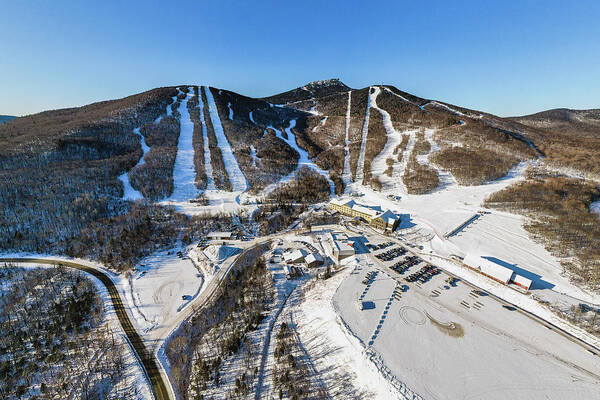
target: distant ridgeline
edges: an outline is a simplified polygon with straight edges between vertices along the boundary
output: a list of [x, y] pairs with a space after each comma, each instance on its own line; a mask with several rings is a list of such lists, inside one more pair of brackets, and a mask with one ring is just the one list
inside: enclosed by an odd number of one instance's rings
[[9, 121], [17, 117], [14, 116], [0, 115], [0, 124], [4, 123], [5, 122]]

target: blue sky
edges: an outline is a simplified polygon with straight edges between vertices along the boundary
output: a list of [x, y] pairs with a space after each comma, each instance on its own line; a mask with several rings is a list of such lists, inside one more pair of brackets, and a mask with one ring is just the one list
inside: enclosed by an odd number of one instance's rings
[[20, 115], [121, 97], [156, 87], [188, 83], [213, 85], [251, 96], [264, 96], [296, 87], [313, 80], [337, 77], [354, 88], [384, 83], [423, 97], [432, 98], [505, 116], [531, 113], [551, 108], [600, 108], [600, 1], [297, 1], [293, 2], [271, 1], [104, 1], [91, 6], [82, 1], [55, 1], [4, 1], [0, 18], [0, 114]]

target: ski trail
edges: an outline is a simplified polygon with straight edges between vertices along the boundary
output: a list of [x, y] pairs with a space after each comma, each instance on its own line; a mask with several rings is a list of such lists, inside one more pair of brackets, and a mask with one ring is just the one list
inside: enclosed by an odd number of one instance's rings
[[249, 119], [253, 124], [257, 125], [253, 117], [253, 111], [250, 111], [249, 114]]
[[403, 181], [403, 176], [405, 172], [408, 162], [410, 156], [414, 147], [416, 140], [416, 131], [408, 131], [409, 138], [407, 146], [402, 155], [402, 159], [398, 166], [397, 171], [393, 172], [398, 178], [398, 182], [400, 183], [399, 188], [402, 194], [407, 194], [407, 190], [405, 185]]
[[313, 127], [312, 132], [316, 132], [316, 130], [324, 125], [325, 125], [326, 122], [328, 118], [328, 116], [325, 116], [318, 124]]
[[364, 165], [366, 145], [367, 140], [368, 130], [370, 111], [371, 87], [369, 87], [369, 94], [367, 100], [367, 104], [365, 118], [362, 133], [362, 138], [360, 151], [357, 166], [355, 177], [355, 182], [359, 182], [361, 185], [364, 178]]
[[228, 102], [229, 118], [231, 120], [235, 119], [234, 118], [234, 113], [232, 108], [231, 107], [231, 102]]
[[251, 165], [255, 167], [257, 166], [256, 162], [259, 161], [260, 163], [261, 158], [256, 156], [257, 152], [254, 146], [252, 145], [250, 145], [252, 161], [252, 163]]
[[346, 117], [345, 138], [345, 145], [344, 149], [345, 153], [344, 162], [344, 168], [342, 176], [342, 181], [347, 189], [352, 182], [352, 175], [350, 169], [350, 163], [349, 140], [349, 133], [351, 118], [351, 96], [352, 92], [348, 90], [348, 97]]
[[271, 126], [269, 127], [275, 131], [277, 137], [288, 144], [292, 148], [298, 152], [299, 156], [297, 168], [292, 172], [275, 183], [270, 185], [265, 188], [265, 193], [268, 193], [277, 187], [278, 184], [289, 181], [294, 178], [296, 172], [303, 167], [307, 167], [315, 171], [326, 178], [330, 186], [330, 192], [332, 196], [335, 195], [335, 186], [333, 182], [329, 177], [328, 172], [318, 167], [309, 157], [307, 152], [299, 147], [296, 141], [295, 135], [292, 131], [296, 124], [296, 119], [293, 119], [285, 130], [287, 135], [287, 139], [284, 138], [281, 131]]
[[197, 197], [199, 193], [195, 182], [196, 174], [194, 162], [193, 132], [194, 128], [187, 106], [188, 100], [195, 95], [191, 86], [186, 96], [180, 103], [178, 110], [180, 117], [180, 132], [178, 140], [178, 148], [173, 171], [173, 181], [174, 187], [173, 192], [168, 200], [178, 202], [186, 202]]
[[374, 158], [371, 164], [371, 170], [372, 176], [376, 176], [384, 186], [384, 190], [387, 189], [393, 188], [397, 182], [393, 177], [389, 177], [385, 172], [388, 167], [387, 164], [387, 159], [390, 158], [394, 159], [394, 165], [397, 161], [397, 159], [393, 153], [394, 149], [402, 142], [402, 136], [394, 127], [390, 116], [388, 112], [378, 107], [376, 101], [381, 89], [375, 86], [375, 90], [370, 100], [372, 108], [378, 110], [382, 117], [383, 121], [383, 125], [386, 131], [387, 140], [385, 145], [381, 152]]
[[424, 155], [418, 155], [417, 160], [420, 164], [427, 165], [436, 170], [438, 175], [440, 184], [435, 190], [439, 190], [441, 189], [457, 183], [457, 182], [454, 178], [450, 172], [432, 163], [429, 159], [431, 155], [439, 151], [440, 151], [440, 146], [434, 141], [433, 136], [436, 130], [427, 128], [424, 135], [425, 139], [430, 143], [431, 148], [430, 152]]
[[[470, 115], [465, 114], [457, 110], [452, 108], [445, 104], [441, 103], [437, 101], [432, 101], [424, 105], [426, 105], [431, 104], [435, 106], [444, 108], [450, 112], [456, 115], [465, 117], [470, 118], [477, 118], [479, 119], [483, 117], [483, 114], [479, 114], [478, 116]], [[462, 126], [465, 122], [463, 120], [461, 124]]]
[[425, 111], [424, 105], [420, 105], [414, 102], [409, 100], [403, 96], [394, 92], [388, 88], [387, 87], [383, 89], [395, 96], [398, 97], [406, 102], [407, 102], [416, 106], [422, 110]]
[[[122, 198], [126, 200], [136, 201], [144, 198], [144, 197], [140, 191], [134, 189], [131, 185], [129, 177], [129, 171], [126, 171], [117, 178], [123, 183], [124, 189], [124, 194]], [[136, 128], [132, 131], [140, 137], [140, 142], [143, 154], [142, 155], [138, 162], [130, 171], [144, 164], [144, 158], [150, 149], [146, 144], [144, 136], [140, 133], [140, 128]]]
[[225, 135], [218, 112], [217, 107], [210, 89], [204, 85], [203, 88], [207, 99], [210, 117], [218, 144], [223, 156], [223, 160], [232, 188], [232, 192], [243, 192], [247, 190], [247, 180], [240, 168], [231, 146]]
[[204, 165], [207, 178], [206, 187], [205, 191], [212, 190], [216, 190], [213, 173], [211, 161], [211, 157], [208, 137], [207, 130], [206, 122], [204, 114], [204, 108], [205, 106], [201, 95], [199, 92], [198, 99], [198, 107], [200, 110], [199, 114], [202, 125], [203, 145]]

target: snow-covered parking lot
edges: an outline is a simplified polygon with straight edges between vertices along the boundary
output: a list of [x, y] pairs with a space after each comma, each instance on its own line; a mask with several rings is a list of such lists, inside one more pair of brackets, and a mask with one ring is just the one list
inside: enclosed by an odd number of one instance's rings
[[[583, 348], [515, 310], [507, 309], [494, 299], [482, 293], [473, 292], [473, 288], [460, 281], [454, 286], [447, 285], [443, 272], [424, 284], [407, 283], [399, 278], [403, 277], [374, 261], [375, 267], [368, 266], [351, 274], [342, 282], [333, 299], [334, 308], [347, 325], [367, 348], [370, 342], [372, 349], [382, 357], [381, 361], [396, 379], [425, 399], [563, 399], [567, 398], [588, 399], [600, 399], [600, 359]], [[373, 301], [375, 308], [360, 310], [357, 300], [364, 292], [363, 301]], [[362, 282], [368, 271], [379, 271], [368, 288]], [[394, 297], [397, 278], [409, 289]], [[418, 270], [420, 266], [413, 266], [404, 275]]]

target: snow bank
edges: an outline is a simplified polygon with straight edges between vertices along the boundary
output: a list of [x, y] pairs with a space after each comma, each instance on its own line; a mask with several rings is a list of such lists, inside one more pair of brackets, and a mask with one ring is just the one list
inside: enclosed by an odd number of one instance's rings
[[210, 89], [204, 86], [202, 88], [204, 91], [207, 99], [211, 121], [217, 138], [218, 146], [220, 148], [227, 173], [234, 192], [243, 192], [247, 190], [247, 180], [240, 168], [231, 146], [225, 135], [218, 112], [217, 107]]

